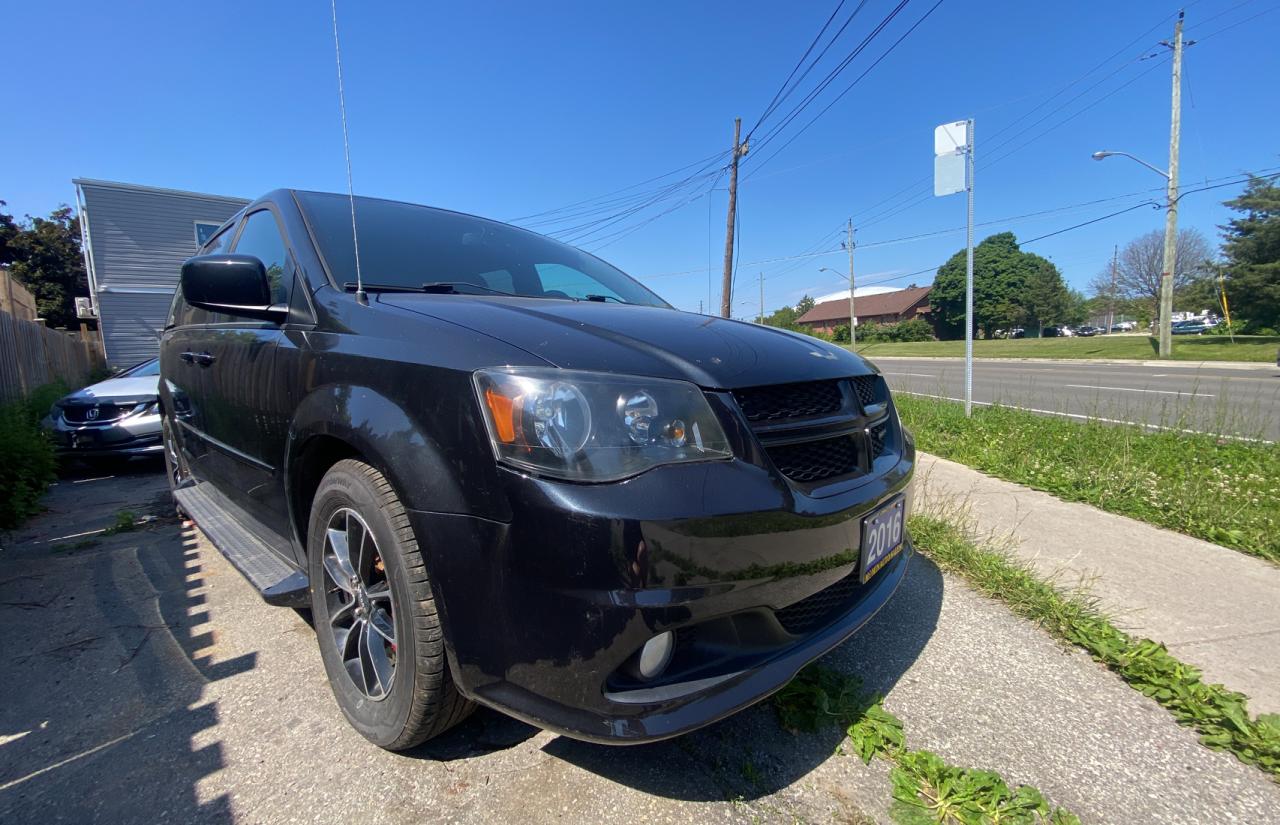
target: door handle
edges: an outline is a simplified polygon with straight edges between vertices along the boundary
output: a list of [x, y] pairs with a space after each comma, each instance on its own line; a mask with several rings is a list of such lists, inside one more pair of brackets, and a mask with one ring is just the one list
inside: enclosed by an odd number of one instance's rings
[[217, 358], [209, 352], [202, 352], [200, 353], [194, 353], [194, 362], [205, 367], [212, 365]]
[[195, 360], [195, 353], [191, 352], [182, 352], [179, 357], [183, 361], [187, 363], [193, 363]]

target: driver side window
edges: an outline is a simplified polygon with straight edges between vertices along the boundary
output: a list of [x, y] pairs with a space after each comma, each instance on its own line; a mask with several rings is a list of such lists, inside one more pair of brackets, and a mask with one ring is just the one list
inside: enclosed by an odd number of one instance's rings
[[262, 260], [271, 286], [273, 304], [288, 303], [292, 286], [293, 274], [284, 242], [271, 210], [263, 209], [250, 214], [245, 221], [244, 227], [234, 248], [236, 254], [252, 255]]

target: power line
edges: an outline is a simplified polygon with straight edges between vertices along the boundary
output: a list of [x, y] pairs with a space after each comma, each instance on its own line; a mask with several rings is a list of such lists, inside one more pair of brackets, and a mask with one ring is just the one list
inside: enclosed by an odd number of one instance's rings
[[[1162, 188], [1146, 189], [1103, 198], [984, 221], [974, 226], [993, 226], [1031, 218], [1038, 217], [1163, 191]], [[1238, 173], [1209, 180], [1216, 182], [1198, 188], [1185, 190], [1180, 197], [1188, 194], [1246, 183], [1252, 178], [1272, 179], [1280, 178], [1280, 167], [1268, 167], [1257, 171]], [[809, 259], [844, 252], [843, 246], [827, 249], [817, 250], [747, 262], [745, 266], [751, 267]], [[954, 227], [904, 237], [858, 243], [859, 249], [890, 245], [963, 231], [965, 227]], [[1128, 212], [1142, 206], [1147, 206], [1158, 202], [1148, 199], [1114, 213], [1025, 241], [1019, 243], [1023, 245]], [[700, 273], [707, 270], [701, 268], [636, 276], [640, 280]], [[826, 233], [815, 246], [843, 229], [843, 225], [836, 230]], [[782, 272], [765, 279], [780, 277]]]
[[909, 0], [901, 0], [821, 81], [785, 116], [781, 122], [770, 129], [756, 147], [758, 152], [774, 140], [810, 105], [826, 90], [893, 20], [906, 6]]
[[531, 220], [563, 212], [578, 207], [590, 204], [672, 176], [691, 168], [721, 159], [729, 154], [729, 150], [724, 150], [666, 173], [645, 180], [595, 197], [568, 204], [564, 206], [527, 215], [507, 219], [507, 222], [514, 223]]
[[[790, 82], [824, 34], [844, 4], [845, 0], [840, 0], [828, 18], [821, 29], [811, 42], [784, 82], [757, 121], [748, 131], [746, 138], [748, 142], [756, 130], [794, 89], [793, 86], [789, 91], [787, 87]], [[820, 60], [822, 55], [818, 56], [810, 68]], [[839, 35], [838, 31], [836, 36], [831, 40], [832, 44]], [[803, 80], [803, 76], [797, 81], [797, 85]], [[859, 5], [859, 11], [865, 3]]]
[[938, 0], [929, 10], [910, 27], [855, 79], [820, 111], [786, 141], [783, 145], [754, 167], [753, 174], [757, 173], [765, 165], [789, 146], [804, 133], [884, 60], [940, 6], [944, 0]]

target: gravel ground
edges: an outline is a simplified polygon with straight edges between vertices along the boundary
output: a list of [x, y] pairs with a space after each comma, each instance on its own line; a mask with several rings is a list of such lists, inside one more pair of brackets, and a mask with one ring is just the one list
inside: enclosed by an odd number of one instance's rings
[[[0, 822], [277, 823], [359, 820], [362, 824], [440, 822], [889, 822], [888, 768], [833, 754], [839, 732], [795, 736], [780, 729], [767, 703], [677, 741], [620, 749], [579, 743], [482, 709], [450, 733], [407, 754], [386, 754], [348, 729], [329, 692], [311, 630], [298, 612], [268, 607], [196, 531], [167, 516], [163, 476], [139, 471], [104, 480], [63, 480], [46, 499], [51, 511], [5, 542], [0, 561], [0, 655], [5, 664], [0, 720]], [[1280, 788], [1259, 771], [1204, 748], [1162, 710], [1104, 670], [917, 557], [898, 596], [863, 632], [829, 656], [826, 664], [861, 676], [905, 722], [909, 746], [931, 748], [953, 762], [998, 770], [1012, 783], [1030, 782], [1089, 822], [1261, 823], [1278, 820]], [[120, 508], [161, 517], [140, 530], [94, 539], [67, 536], [106, 526]]]

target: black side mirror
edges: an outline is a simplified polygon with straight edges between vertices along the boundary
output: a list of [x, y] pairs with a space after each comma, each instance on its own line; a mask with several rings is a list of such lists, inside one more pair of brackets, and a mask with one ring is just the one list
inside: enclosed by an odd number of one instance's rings
[[281, 320], [287, 313], [285, 306], [273, 307], [271, 303], [272, 290], [266, 270], [261, 260], [251, 255], [229, 254], [213, 254], [193, 257], [184, 262], [181, 272], [181, 284], [185, 301], [190, 305], [217, 312], [266, 320]]

